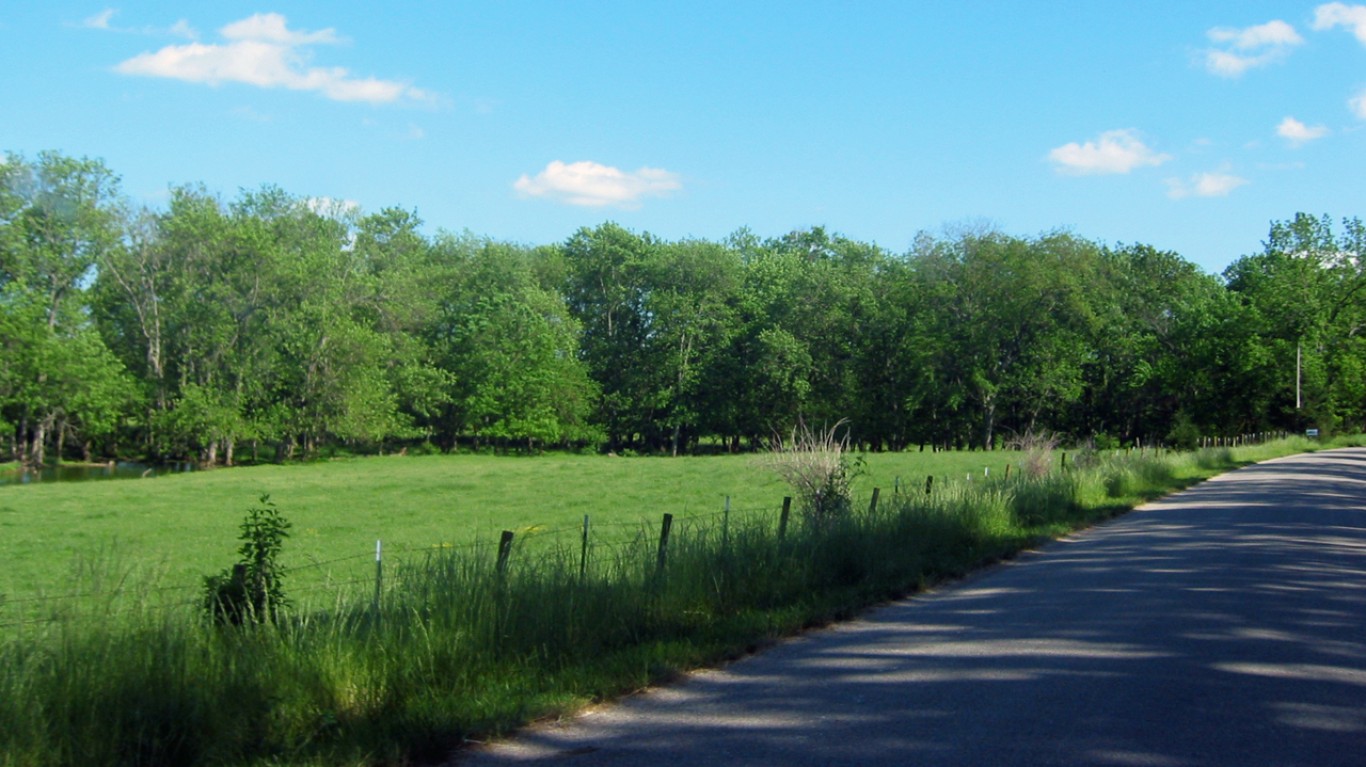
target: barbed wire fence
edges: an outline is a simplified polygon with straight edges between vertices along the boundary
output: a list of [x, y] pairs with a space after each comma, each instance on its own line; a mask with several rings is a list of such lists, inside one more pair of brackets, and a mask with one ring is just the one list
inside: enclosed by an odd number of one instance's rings
[[[290, 595], [359, 596], [362, 590], [373, 590], [371, 610], [381, 610], [386, 596], [402, 588], [411, 573], [432, 557], [458, 558], [475, 563], [492, 561], [495, 572], [505, 574], [515, 561], [527, 567], [576, 556], [580, 578], [586, 577], [594, 562], [617, 559], [633, 550], [637, 555], [653, 554], [658, 568], [666, 562], [671, 539], [720, 535], [724, 544], [734, 529], [764, 527], [781, 538], [790, 524], [793, 499], [787, 496], [780, 504], [733, 507], [729, 496], [720, 510], [681, 515], [666, 512], [659, 523], [646, 519], [599, 521], [586, 513], [578, 523], [553, 526], [533, 524], [502, 531], [496, 541], [491, 537], [457, 543], [403, 544], [358, 542], [355, 552], [321, 560], [312, 560], [285, 568], [282, 575], [290, 580]], [[125, 574], [113, 588], [86, 588], [63, 593], [13, 597], [0, 592], [0, 631], [63, 622], [80, 610], [110, 614], [131, 598], [138, 609], [158, 611], [185, 610], [204, 606], [204, 582], [151, 586]], [[933, 492], [954, 477], [928, 475], [923, 482], [896, 477], [890, 490], [894, 497]], [[1282, 431], [1200, 439], [1201, 448], [1222, 448], [1253, 444], [1287, 436]], [[1164, 445], [1140, 446], [1125, 449], [1125, 454], [1161, 453]], [[986, 467], [979, 479], [1010, 478], [1009, 464], [996, 476]], [[873, 488], [869, 511], [876, 510], [881, 489]], [[971, 472], [955, 481], [974, 481]], [[1064, 471], [1068, 460], [1065, 451], [1061, 458]]]
[[[371, 544], [358, 544], [354, 553], [292, 565], [284, 569], [281, 575], [290, 581], [290, 598], [312, 595], [359, 596], [362, 590], [374, 588], [373, 609], [380, 609], [385, 596], [403, 587], [411, 571], [420, 570], [425, 560], [435, 557], [457, 558], [475, 562], [491, 559], [495, 571], [505, 573], [514, 561], [532, 566], [576, 554], [581, 578], [595, 561], [615, 558], [629, 551], [643, 552], [658, 546], [658, 525], [645, 519], [599, 521], [586, 514], [578, 524], [554, 526], [535, 524], [502, 531], [498, 540], [477, 539], [458, 543], [442, 542], [424, 545], [384, 543], [382, 538]], [[165, 612], [203, 607], [205, 597], [203, 582], [151, 585], [125, 574], [111, 587], [94, 586], [56, 594], [46, 593], [22, 596], [0, 595], [0, 631], [59, 623], [78, 615], [112, 615], [119, 607]], [[770, 524], [778, 530], [780, 508], [784, 527], [790, 498], [782, 505], [732, 507], [727, 496], [722, 510], [681, 515], [665, 514], [673, 523], [673, 536], [707, 534], [715, 528], [726, 536], [732, 525]]]

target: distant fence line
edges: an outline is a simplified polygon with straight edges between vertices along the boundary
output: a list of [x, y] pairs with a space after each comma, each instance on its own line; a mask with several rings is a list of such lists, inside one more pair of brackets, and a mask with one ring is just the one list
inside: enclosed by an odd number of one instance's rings
[[[289, 586], [290, 594], [308, 594], [326, 591], [335, 593], [346, 588], [374, 585], [373, 608], [381, 608], [384, 593], [398, 587], [403, 582], [404, 564], [412, 564], [411, 555], [481, 554], [487, 551], [494, 557], [494, 572], [504, 576], [514, 560], [514, 550], [530, 540], [551, 547], [542, 551], [542, 556], [578, 549], [580, 574], [586, 574], [591, 555], [606, 550], [646, 547], [655, 549], [657, 571], [666, 567], [670, 542], [677, 530], [684, 533], [705, 523], [720, 521], [719, 533], [724, 538], [729, 537], [732, 523], [751, 524], [767, 517], [767, 523], [773, 525], [780, 540], [786, 535], [790, 520], [793, 498], [784, 496], [781, 506], [732, 508], [728, 495], [722, 510], [679, 517], [665, 512], [657, 528], [645, 520], [595, 522], [586, 514], [579, 524], [550, 528], [540, 525], [527, 525], [518, 530], [501, 530], [496, 542], [489, 540], [421, 545], [387, 545], [377, 540], [373, 554], [368, 551], [285, 568], [283, 575], [288, 576], [369, 560], [373, 555], [375, 565], [373, 577], [358, 571], [334, 580], [330, 573], [319, 583]], [[123, 586], [106, 591], [93, 590], [15, 598], [0, 595], [0, 617], [9, 606], [51, 604], [88, 599], [113, 599], [130, 595], [203, 592], [203, 583], [150, 587]], [[1252, 433], [1230, 437], [1223, 436], [1201, 437], [1201, 449], [1233, 448], [1289, 437], [1287, 431]], [[934, 492], [936, 477], [931, 473], [922, 484], [895, 477], [892, 490], [893, 496]], [[41, 618], [19, 618], [9, 621], [0, 620], [0, 629], [59, 622], [64, 616]], [[598, 536], [601, 529], [634, 529], [638, 533], [630, 539], [604, 540]], [[150, 609], [175, 609], [203, 604], [202, 597], [153, 605]], [[1139, 445], [1122, 449], [1125, 454], [1167, 451], [1163, 445]], [[874, 486], [868, 511], [876, 511], [881, 490]], [[385, 576], [386, 558], [400, 557], [399, 564]], [[1068, 470], [1068, 453], [1060, 451], [1060, 469]], [[1014, 464], [1007, 462], [1001, 476], [1009, 481]], [[991, 479], [991, 466], [983, 466], [982, 478]], [[968, 473], [964, 479], [971, 481], [974, 474]]]

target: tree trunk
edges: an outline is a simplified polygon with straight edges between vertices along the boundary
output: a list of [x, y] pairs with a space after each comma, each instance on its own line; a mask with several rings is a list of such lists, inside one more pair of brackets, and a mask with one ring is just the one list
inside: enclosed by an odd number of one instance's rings
[[33, 431], [29, 448], [29, 459], [28, 463], [34, 468], [41, 468], [45, 463], [45, 447], [47, 427], [46, 419], [38, 422]]
[[993, 443], [994, 430], [995, 405], [994, 400], [989, 400], [984, 404], [983, 425], [983, 450], [990, 450]]

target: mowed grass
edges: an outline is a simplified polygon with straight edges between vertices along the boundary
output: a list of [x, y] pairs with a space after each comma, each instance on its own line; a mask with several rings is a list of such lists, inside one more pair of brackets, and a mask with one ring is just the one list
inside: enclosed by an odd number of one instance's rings
[[[235, 562], [239, 527], [246, 509], [267, 493], [294, 526], [281, 560], [293, 573], [289, 584], [300, 589], [364, 577], [373, 571], [375, 540], [383, 540], [386, 561], [395, 563], [438, 549], [495, 545], [502, 530], [516, 531], [522, 544], [579, 538], [583, 517], [588, 514], [594, 542], [610, 543], [657, 532], [662, 513], [671, 513], [680, 521], [721, 514], [728, 496], [735, 518], [769, 514], [776, 521], [783, 496], [791, 491], [753, 455], [664, 458], [553, 454], [525, 457], [462, 454], [447, 456], [394, 456], [349, 459], [298, 465], [242, 467], [145, 479], [0, 486], [0, 535], [7, 566], [0, 570], [0, 622], [21, 604], [130, 584], [163, 590], [174, 598], [193, 598], [204, 577]], [[875, 486], [888, 496], [897, 488], [923, 490], [927, 475], [939, 481], [1000, 473], [1020, 456], [1011, 452], [907, 452], [862, 454], [863, 470], [855, 482], [856, 498], [866, 502]]]

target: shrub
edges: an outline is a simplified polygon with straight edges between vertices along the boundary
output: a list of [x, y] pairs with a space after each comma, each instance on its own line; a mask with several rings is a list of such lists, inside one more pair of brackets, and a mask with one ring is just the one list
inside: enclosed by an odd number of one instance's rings
[[1199, 429], [1185, 412], [1181, 411], [1177, 415], [1173, 426], [1166, 438], [1167, 443], [1178, 450], [1189, 451], [1196, 449], [1199, 445], [1202, 436]]
[[246, 622], [262, 622], [275, 619], [280, 609], [289, 606], [281, 586], [282, 572], [277, 560], [290, 525], [266, 494], [261, 497], [259, 506], [250, 508], [241, 526], [240, 561], [223, 572], [205, 578], [203, 607], [207, 615], [217, 623], [239, 625]]
[[1045, 476], [1051, 471], [1053, 463], [1053, 454], [1060, 442], [1058, 435], [1046, 431], [1036, 432], [1030, 430], [1022, 434], [1014, 436], [1006, 442], [1007, 447], [1023, 452], [1024, 456], [1020, 464], [1021, 471], [1027, 476], [1036, 478]]
[[1120, 441], [1114, 436], [1104, 433], [1098, 433], [1092, 436], [1091, 443], [1094, 449], [1100, 451], [1114, 450], [1120, 447]]
[[830, 428], [815, 432], [800, 420], [786, 441], [776, 436], [762, 464], [782, 477], [793, 489], [809, 522], [821, 525], [848, 514], [852, 507], [851, 482], [858, 474], [859, 464], [850, 462], [846, 456], [848, 449], [848, 433], [838, 437], [839, 429], [848, 422], [844, 418]]

